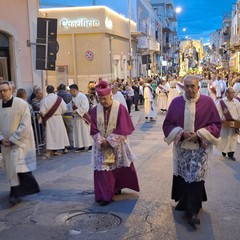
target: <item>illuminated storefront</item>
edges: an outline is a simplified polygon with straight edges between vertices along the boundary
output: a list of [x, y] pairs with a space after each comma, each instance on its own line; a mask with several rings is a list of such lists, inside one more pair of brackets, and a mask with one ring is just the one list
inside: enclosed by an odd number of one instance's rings
[[[48, 72], [48, 82], [56, 86], [61, 82], [66, 84], [77, 83], [81, 90], [85, 92], [89, 81], [97, 81], [101, 77], [107, 80], [119, 78], [126, 79], [128, 75], [135, 76], [137, 67], [136, 58], [136, 40], [132, 38], [131, 47], [131, 51], [129, 45], [129, 20], [106, 7], [100, 6], [94, 6], [92, 7], [78, 7], [66, 8], [40, 9], [40, 17], [56, 18], [58, 21], [58, 30], [57, 40], [59, 44], [59, 51], [57, 55], [56, 72]], [[130, 51], [132, 55], [133, 63], [130, 71], [128, 65], [129, 55]], [[135, 23], [131, 21], [131, 31], [134, 32], [136, 27]]]

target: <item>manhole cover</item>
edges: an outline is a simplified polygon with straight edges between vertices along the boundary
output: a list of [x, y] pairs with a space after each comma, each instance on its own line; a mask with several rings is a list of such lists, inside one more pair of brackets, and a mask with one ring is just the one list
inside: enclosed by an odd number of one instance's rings
[[87, 231], [102, 231], [114, 228], [120, 225], [122, 221], [121, 218], [116, 215], [107, 213], [99, 212], [93, 212], [91, 213], [84, 213], [72, 216], [66, 220], [66, 224], [71, 230], [80, 231], [82, 230]]

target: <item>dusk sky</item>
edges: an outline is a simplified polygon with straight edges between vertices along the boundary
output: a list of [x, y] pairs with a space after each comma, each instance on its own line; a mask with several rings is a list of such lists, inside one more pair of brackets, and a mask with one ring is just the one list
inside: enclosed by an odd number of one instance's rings
[[[209, 33], [213, 32], [217, 29], [221, 29], [222, 21], [224, 13], [231, 13], [233, 3], [236, 3], [236, 0], [174, 0], [175, 7], [181, 6], [182, 12], [177, 15], [178, 23], [178, 35], [183, 37], [188, 36], [189, 38], [198, 39], [203, 38], [205, 43], [208, 37], [209, 37]], [[186, 32], [181, 31], [184, 28], [186, 28]]]
[[[203, 42], [207, 42], [210, 33], [221, 27], [223, 15], [226, 13], [231, 13], [233, 3], [236, 3], [237, 0], [174, 0], [174, 6], [176, 7], [180, 6], [182, 8], [182, 12], [177, 15], [178, 23], [178, 36], [181, 38], [188, 36], [188, 38], [192, 38], [198, 40], [202, 38]], [[106, 5], [108, 6], [117, 12], [124, 13], [127, 15], [127, 0], [97, 0], [93, 1], [87, 0], [40, 0], [41, 6], [43, 7], [50, 6], [60, 7], [69, 6], [76, 6], [87, 5], [88, 2], [95, 2], [99, 5]], [[187, 28], [185, 32], [183, 32], [183, 28]]]

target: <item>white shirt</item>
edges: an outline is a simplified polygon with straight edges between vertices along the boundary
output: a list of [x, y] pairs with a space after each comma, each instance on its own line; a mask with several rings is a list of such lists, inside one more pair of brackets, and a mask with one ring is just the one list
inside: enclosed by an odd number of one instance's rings
[[240, 95], [240, 82], [236, 82], [233, 86], [233, 88], [235, 92], [234, 96], [236, 97], [239, 93]]
[[112, 98], [120, 103], [126, 107], [126, 109], [128, 109], [127, 106], [126, 101], [123, 95], [120, 91], [117, 91], [117, 93], [112, 95]]

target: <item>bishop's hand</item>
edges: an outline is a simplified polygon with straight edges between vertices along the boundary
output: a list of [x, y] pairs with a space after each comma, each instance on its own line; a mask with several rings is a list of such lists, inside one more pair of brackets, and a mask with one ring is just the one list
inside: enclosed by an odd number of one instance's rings
[[108, 148], [110, 146], [109, 142], [105, 139], [104, 139], [101, 145], [102, 148]]

